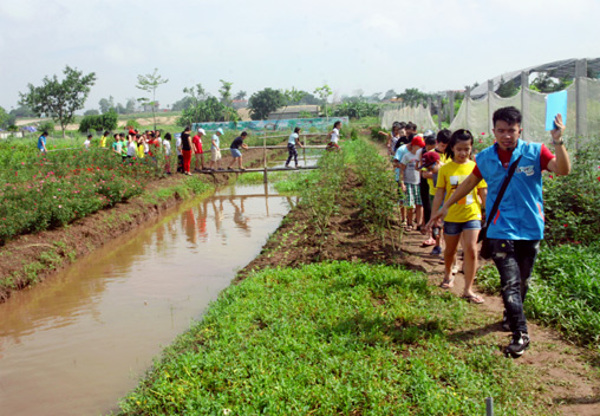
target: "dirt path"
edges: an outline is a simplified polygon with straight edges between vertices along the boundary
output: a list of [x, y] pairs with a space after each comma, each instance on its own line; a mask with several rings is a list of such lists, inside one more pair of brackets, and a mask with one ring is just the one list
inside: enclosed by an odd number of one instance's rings
[[[557, 332], [528, 321], [528, 325], [532, 341], [531, 347], [521, 359], [514, 361], [526, 371], [535, 371], [540, 380], [540, 394], [547, 396], [548, 404], [556, 406], [562, 415], [595, 416], [600, 415], [600, 380], [597, 368], [593, 368], [591, 364], [596, 358], [589, 351], [575, 346], [561, 338]], [[511, 333], [503, 332], [500, 324], [503, 310], [502, 298], [496, 296], [484, 295], [485, 304], [472, 307], [487, 315], [488, 326], [470, 328], [461, 335], [462, 339], [476, 339], [477, 344], [491, 347], [501, 356], [504, 347], [510, 342]], [[407, 262], [426, 270], [431, 285], [437, 285], [442, 281], [444, 268], [440, 256], [430, 256], [431, 247], [421, 247], [424, 237], [417, 231], [405, 233], [402, 243], [402, 251], [408, 254]], [[463, 275], [459, 272], [456, 277], [455, 286], [449, 290], [458, 296], [462, 294], [464, 284]]]

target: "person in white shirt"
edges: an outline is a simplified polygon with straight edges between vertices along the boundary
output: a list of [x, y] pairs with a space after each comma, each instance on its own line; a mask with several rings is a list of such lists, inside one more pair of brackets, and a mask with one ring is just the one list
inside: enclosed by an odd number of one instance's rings
[[301, 129], [300, 127], [295, 127], [294, 132], [289, 136], [287, 145], [288, 151], [288, 157], [284, 167], [288, 168], [292, 158], [294, 158], [295, 166], [298, 169], [298, 154], [296, 148], [296, 144], [301, 148], [303, 147], [300, 141], [299, 136]]
[[340, 148], [339, 144], [338, 144], [340, 136], [341, 122], [342, 121], [336, 121], [333, 126], [333, 127], [332, 131], [328, 134], [329, 143], [327, 145], [326, 150], [330, 151], [335, 150], [339, 150]]

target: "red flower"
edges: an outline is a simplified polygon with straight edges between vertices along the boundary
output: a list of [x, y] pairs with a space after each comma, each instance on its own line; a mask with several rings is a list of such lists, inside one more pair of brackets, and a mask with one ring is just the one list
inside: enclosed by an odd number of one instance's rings
[[549, 175], [549, 178], [552, 179], [553, 179], [553, 175]]
[[568, 224], [563, 224], [564, 227], [568, 227]]

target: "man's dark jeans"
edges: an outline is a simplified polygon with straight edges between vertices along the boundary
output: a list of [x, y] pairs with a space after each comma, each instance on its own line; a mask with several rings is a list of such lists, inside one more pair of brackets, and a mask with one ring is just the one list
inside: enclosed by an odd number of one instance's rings
[[514, 332], [518, 331], [528, 333], [526, 321], [523, 309], [523, 304], [528, 288], [529, 281], [536, 257], [539, 250], [540, 244], [540, 240], [509, 240], [491, 239], [493, 256], [492, 257], [500, 275], [502, 295], [511, 331]]

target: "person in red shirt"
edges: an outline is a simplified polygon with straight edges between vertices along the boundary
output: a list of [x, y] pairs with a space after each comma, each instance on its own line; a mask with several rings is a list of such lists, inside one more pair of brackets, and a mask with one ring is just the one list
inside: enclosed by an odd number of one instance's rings
[[195, 170], [199, 171], [205, 169], [204, 162], [202, 143], [202, 137], [206, 134], [204, 129], [198, 127], [197, 133], [192, 140], [193, 145], [193, 149], [195, 156]]

